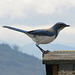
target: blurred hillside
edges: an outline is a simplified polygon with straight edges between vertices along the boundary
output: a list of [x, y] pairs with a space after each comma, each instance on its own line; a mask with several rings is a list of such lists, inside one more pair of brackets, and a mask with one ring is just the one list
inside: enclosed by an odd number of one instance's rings
[[31, 56], [27, 54], [19, 52], [17, 47], [16, 46], [12, 49], [9, 45], [5, 44], [0, 44], [0, 75], [45, 75], [45, 72], [44, 67], [42, 63], [42, 61], [37, 58], [33, 56]]

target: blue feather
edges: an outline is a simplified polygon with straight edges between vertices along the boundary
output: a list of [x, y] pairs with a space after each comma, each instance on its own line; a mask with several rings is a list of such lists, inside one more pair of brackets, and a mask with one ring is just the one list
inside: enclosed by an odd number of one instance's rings
[[32, 31], [26, 32], [34, 35], [39, 35], [42, 36], [40, 35], [45, 36], [54, 36], [55, 34], [55, 32], [53, 32], [45, 30], [36, 30]]
[[8, 26], [4, 26], [2, 27], [10, 29], [21, 32], [26, 33], [27, 31], [16, 28]]
[[11, 29], [17, 31], [25, 33], [28, 33], [34, 35], [47, 36], [54, 36], [55, 34], [55, 32], [44, 30], [39, 30], [27, 31], [16, 28], [8, 26], [2, 26], [5, 28]]

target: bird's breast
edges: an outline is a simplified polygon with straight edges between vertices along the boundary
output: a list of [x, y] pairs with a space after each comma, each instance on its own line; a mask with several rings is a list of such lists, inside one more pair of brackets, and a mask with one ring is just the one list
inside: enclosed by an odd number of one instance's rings
[[50, 36], [52, 37], [48, 36], [40, 36], [36, 35], [38, 36], [32, 38], [33, 40], [34, 41], [39, 44], [47, 44], [51, 42], [55, 39], [55, 36]]

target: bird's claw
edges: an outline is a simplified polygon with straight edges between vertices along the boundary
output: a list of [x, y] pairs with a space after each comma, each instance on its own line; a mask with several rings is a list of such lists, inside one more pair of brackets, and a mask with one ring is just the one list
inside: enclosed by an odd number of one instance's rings
[[46, 54], [50, 52], [51, 51], [47, 50], [42, 53], [45, 54]]
[[46, 54], [50, 52], [51, 51], [47, 50], [43, 52], [42, 56], [43, 58], [44, 54]]

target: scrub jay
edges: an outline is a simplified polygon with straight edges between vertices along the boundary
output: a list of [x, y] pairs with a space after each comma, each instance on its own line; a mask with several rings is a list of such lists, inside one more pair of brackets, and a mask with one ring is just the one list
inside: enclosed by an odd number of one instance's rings
[[57, 23], [53, 26], [51, 28], [45, 29], [40, 29], [29, 31], [27, 31], [16, 28], [8, 26], [4, 26], [2, 27], [7, 28], [17, 31], [27, 34], [32, 40], [36, 42], [36, 46], [43, 52], [41, 53], [48, 53], [49, 51], [48, 50], [46, 51], [42, 49], [39, 45], [40, 44], [46, 44], [50, 43], [54, 40], [55, 40], [58, 35], [60, 31], [66, 27], [67, 27], [71, 26], [61, 22], [59, 22]]

